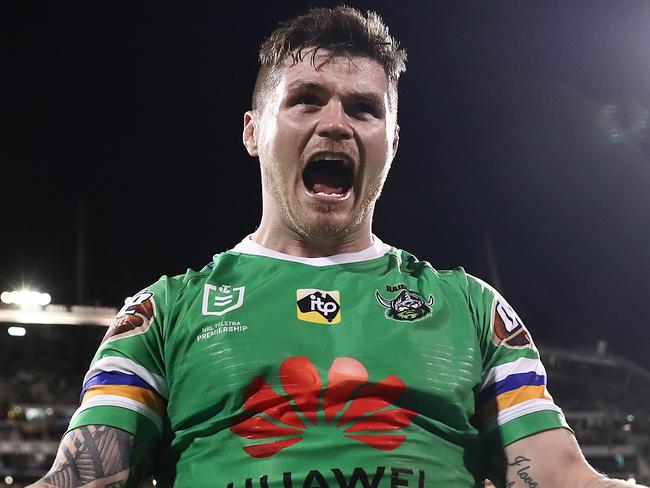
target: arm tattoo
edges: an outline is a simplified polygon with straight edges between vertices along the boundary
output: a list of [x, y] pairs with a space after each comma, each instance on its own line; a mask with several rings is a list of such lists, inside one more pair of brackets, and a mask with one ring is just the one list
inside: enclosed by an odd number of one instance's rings
[[[537, 488], [539, 485], [537, 481], [529, 474], [530, 464], [530, 459], [523, 456], [517, 456], [513, 461], [508, 460], [507, 462], [509, 477], [519, 478], [525, 487], [530, 488]], [[516, 482], [511, 479], [507, 479], [503, 488], [513, 488], [516, 486]]]
[[76, 488], [119, 488], [126, 487], [131, 464], [131, 454], [135, 438], [122, 430], [106, 426], [90, 426], [74, 429], [63, 438], [52, 468], [35, 487]]

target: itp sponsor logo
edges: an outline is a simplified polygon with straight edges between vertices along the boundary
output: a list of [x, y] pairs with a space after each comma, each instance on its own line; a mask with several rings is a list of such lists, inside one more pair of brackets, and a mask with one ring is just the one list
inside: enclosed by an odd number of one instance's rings
[[304, 321], [322, 324], [336, 324], [341, 322], [341, 300], [339, 291], [326, 291], [315, 289], [297, 289], [297, 319]]

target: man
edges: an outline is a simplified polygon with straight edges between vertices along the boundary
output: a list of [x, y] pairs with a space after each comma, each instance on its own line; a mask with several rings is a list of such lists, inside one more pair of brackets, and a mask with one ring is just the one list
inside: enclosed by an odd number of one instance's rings
[[253, 97], [253, 109], [244, 115], [243, 143], [251, 156], [259, 158], [262, 175], [263, 212], [259, 228], [232, 250], [218, 255], [203, 270], [160, 280], [131, 299], [118, 314], [97, 353], [84, 382], [81, 405], [72, 420], [52, 470], [34, 486], [138, 486], [153, 473], [159, 486], [244, 488], [293, 487], [477, 487], [488, 475], [498, 487], [625, 487], [625, 482], [605, 479], [587, 465], [560, 411], [546, 390], [545, 372], [531, 338], [516, 313], [494, 289], [460, 269], [441, 273], [406, 252], [384, 245], [371, 231], [373, 210], [398, 147], [397, 86], [407, 58], [378, 16], [340, 7], [313, 10], [280, 26], [263, 44], [260, 54], [261, 66]]

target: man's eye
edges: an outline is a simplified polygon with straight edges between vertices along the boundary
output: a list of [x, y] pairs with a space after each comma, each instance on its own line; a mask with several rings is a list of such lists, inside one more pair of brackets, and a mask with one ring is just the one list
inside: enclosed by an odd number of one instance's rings
[[320, 105], [320, 100], [317, 96], [308, 94], [306, 95], [302, 95], [297, 98], [296, 101], [297, 104], [308, 105]]
[[375, 108], [372, 104], [366, 103], [359, 103], [355, 104], [354, 109], [355, 113], [362, 114], [367, 114], [375, 116], [377, 112]]

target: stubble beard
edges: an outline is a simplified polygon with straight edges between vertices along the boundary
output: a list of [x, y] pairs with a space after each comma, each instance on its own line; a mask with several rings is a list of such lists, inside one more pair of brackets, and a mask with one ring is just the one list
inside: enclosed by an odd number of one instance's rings
[[292, 206], [288, 196], [293, 193], [293, 188], [283, 188], [279, 175], [279, 168], [271, 164], [265, 170], [264, 166], [261, 171], [263, 188], [280, 209], [285, 225], [305, 239], [324, 239], [329, 240], [348, 236], [360, 228], [366, 219], [371, 219], [375, 204], [381, 193], [388, 169], [384, 173], [379, 181], [371, 185], [359, 206], [359, 210], [342, 218], [336, 215], [337, 203], [329, 204], [317, 201], [308, 212], [317, 214], [315, 218], [310, 218], [302, 211], [302, 206], [297, 204]]

